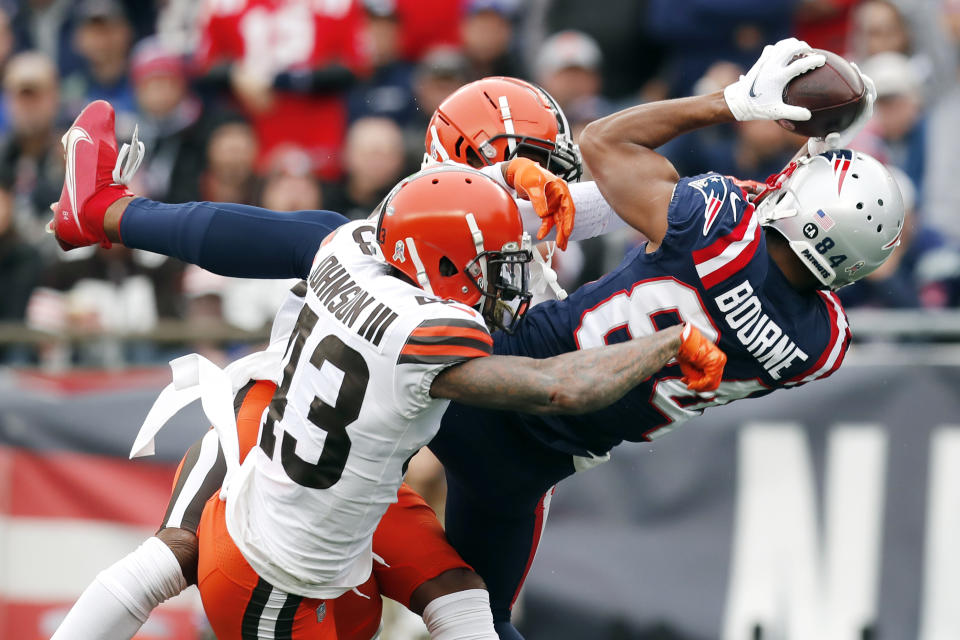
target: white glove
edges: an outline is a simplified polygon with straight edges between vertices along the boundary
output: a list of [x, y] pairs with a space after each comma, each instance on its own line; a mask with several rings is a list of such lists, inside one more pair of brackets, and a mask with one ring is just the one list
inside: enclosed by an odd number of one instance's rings
[[[746, 75], [724, 89], [724, 99], [737, 121], [754, 120], [773, 120], [784, 119], [804, 122], [812, 117], [808, 109], [783, 103], [783, 93], [786, 86], [792, 79], [825, 63], [825, 57], [821, 54], [814, 54], [808, 43], [789, 37], [773, 45], [766, 46], [758, 60]], [[806, 56], [794, 60], [799, 55]]]
[[872, 116], [877, 93], [875, 85], [871, 78], [863, 73], [855, 63], [850, 64], [858, 72], [865, 86], [865, 102], [863, 108], [858, 116], [847, 128], [840, 132], [832, 132], [823, 137], [809, 138], [807, 145], [809, 156], [815, 156], [833, 149], [844, 148], [848, 147], [850, 143], [863, 128]]

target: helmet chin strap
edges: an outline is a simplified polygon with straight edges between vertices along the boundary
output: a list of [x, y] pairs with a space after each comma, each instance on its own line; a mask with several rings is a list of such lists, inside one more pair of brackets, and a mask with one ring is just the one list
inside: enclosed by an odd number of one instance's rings
[[768, 177], [765, 182], [765, 186], [752, 200], [755, 205], [759, 207], [763, 200], [773, 192], [779, 190], [783, 184], [796, 170], [800, 165], [806, 162], [803, 158], [799, 160], [790, 162], [784, 169], [779, 172]]
[[794, 208], [778, 208], [774, 205], [769, 207], [765, 207], [763, 214], [760, 215], [760, 223], [764, 225], [777, 220], [788, 218], [798, 215], [798, 210]]
[[[483, 235], [477, 223], [474, 215], [468, 212], [465, 216], [466, 221], [471, 233], [477, 255], [478, 257], [483, 253], [484, 249]], [[484, 284], [484, 287], [488, 287], [487, 270], [486, 260], [480, 260], [479, 263]]]
[[430, 295], [435, 295], [428, 278], [422, 261], [417, 251], [414, 239], [408, 236], [405, 241], [410, 259], [413, 263], [417, 271], [417, 280], [420, 286]]

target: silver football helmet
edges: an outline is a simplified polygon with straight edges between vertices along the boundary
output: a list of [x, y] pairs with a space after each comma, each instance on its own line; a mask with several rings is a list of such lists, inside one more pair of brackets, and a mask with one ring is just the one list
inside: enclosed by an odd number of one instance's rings
[[761, 224], [774, 229], [786, 238], [791, 248], [824, 286], [834, 290], [858, 280], [877, 269], [899, 245], [905, 217], [904, 205], [899, 187], [889, 171], [878, 161], [864, 153], [838, 148], [816, 156], [803, 158], [782, 173], [779, 186], [760, 200], [756, 210]]

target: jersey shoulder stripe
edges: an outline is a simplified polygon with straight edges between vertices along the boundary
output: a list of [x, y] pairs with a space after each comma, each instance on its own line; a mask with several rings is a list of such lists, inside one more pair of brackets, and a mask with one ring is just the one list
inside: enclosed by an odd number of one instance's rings
[[488, 356], [492, 353], [493, 340], [486, 328], [479, 324], [468, 320], [443, 318], [425, 320], [412, 331], [400, 352], [398, 364], [440, 364], [461, 362], [469, 359]]
[[832, 292], [817, 291], [826, 307], [830, 318], [831, 332], [829, 341], [818, 359], [811, 368], [788, 381], [787, 386], [798, 386], [814, 380], [826, 378], [833, 374], [841, 365], [846, 353], [851, 337], [851, 333], [845, 312], [836, 294]]
[[306, 280], [300, 280], [290, 289], [290, 293], [294, 296], [298, 298], [305, 298], [306, 294], [308, 290], [308, 285]]
[[722, 236], [706, 247], [695, 250], [692, 254], [696, 269], [704, 288], [708, 289], [727, 280], [748, 264], [755, 254], [760, 243], [761, 229], [753, 205], [749, 204], [744, 210], [741, 219], [730, 233]]

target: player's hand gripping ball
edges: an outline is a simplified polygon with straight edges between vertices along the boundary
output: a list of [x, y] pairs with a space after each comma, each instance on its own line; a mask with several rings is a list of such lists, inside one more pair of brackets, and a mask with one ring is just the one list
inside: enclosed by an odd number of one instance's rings
[[700, 392], [716, 390], [720, 383], [727, 358], [725, 354], [714, 344], [708, 340], [692, 325], [688, 323], [684, 326], [681, 336], [681, 345], [677, 355], [677, 360], [683, 374], [682, 382], [691, 390]]
[[777, 122], [787, 130], [813, 138], [823, 138], [829, 134], [843, 132], [850, 128], [868, 106], [873, 107], [867, 82], [857, 68], [840, 56], [828, 51], [816, 49], [812, 51], [825, 57], [825, 63], [792, 79], [785, 87], [783, 93], [783, 103], [803, 107], [811, 112], [810, 120], [802, 121], [781, 119]]

